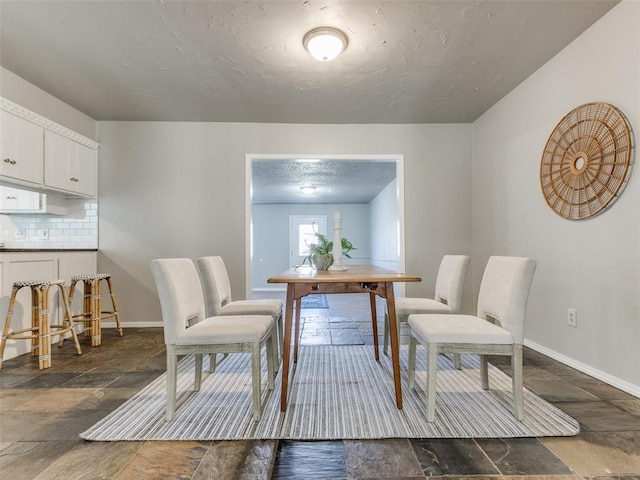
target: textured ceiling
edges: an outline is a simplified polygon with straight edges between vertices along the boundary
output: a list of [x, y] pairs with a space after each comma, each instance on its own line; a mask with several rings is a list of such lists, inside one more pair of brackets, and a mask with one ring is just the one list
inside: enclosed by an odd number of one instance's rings
[[[311, 161], [303, 160], [258, 160], [252, 162], [252, 203], [306, 203], [345, 204], [369, 203], [379, 193], [396, 177], [396, 162], [336, 160], [325, 160]], [[305, 195], [300, 191], [303, 186], [316, 186], [313, 195]]]
[[[614, 6], [618, 0], [418, 1], [292, 0], [276, 1], [70, 1], [0, 0], [0, 65], [97, 120], [131, 120], [302, 123], [468, 123], [477, 118]], [[314, 60], [302, 47], [302, 38], [309, 29], [326, 25], [343, 29], [349, 37], [349, 48], [333, 62], [323, 63]]]

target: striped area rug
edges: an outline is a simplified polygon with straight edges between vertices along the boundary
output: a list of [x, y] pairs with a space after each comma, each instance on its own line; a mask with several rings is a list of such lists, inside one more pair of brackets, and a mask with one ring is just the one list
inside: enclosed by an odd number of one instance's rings
[[390, 359], [383, 354], [379, 363], [375, 361], [372, 346], [302, 346], [290, 392], [288, 408], [284, 415], [279, 412], [280, 374], [276, 380], [276, 390], [270, 393], [266, 388], [266, 374], [263, 386], [263, 417], [258, 423], [252, 420], [250, 361], [248, 354], [233, 354], [221, 362], [213, 376], [204, 374], [201, 392], [193, 392], [193, 357], [187, 357], [179, 363], [177, 414], [172, 422], [164, 422], [166, 377], [161, 376], [112, 413], [80, 435], [84, 439], [97, 441], [267, 439], [292, 439], [309, 440], [399, 438], [454, 438], [568, 436], [578, 434], [578, 422], [530, 391], [525, 391], [525, 422], [517, 422], [511, 412], [511, 379], [496, 368], [490, 365], [490, 391], [481, 390], [477, 357], [462, 355], [463, 370], [456, 370], [448, 357], [440, 355], [438, 361], [438, 391], [436, 405], [436, 422], [431, 424], [426, 421], [424, 397], [425, 375], [424, 352], [419, 349], [415, 389], [409, 389], [405, 383], [407, 351], [405, 346], [401, 352], [404, 409], [396, 409]]

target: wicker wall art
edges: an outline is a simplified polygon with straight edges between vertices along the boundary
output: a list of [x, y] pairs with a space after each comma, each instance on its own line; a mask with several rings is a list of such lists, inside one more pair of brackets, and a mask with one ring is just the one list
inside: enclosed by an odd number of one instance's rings
[[631, 169], [632, 141], [631, 127], [623, 114], [615, 107], [606, 103], [589, 103], [576, 108], [566, 115], [557, 125], [550, 136], [543, 152], [540, 170], [541, 188], [547, 203], [559, 216], [570, 220], [582, 220], [598, 214], [614, 202], [629, 178]]

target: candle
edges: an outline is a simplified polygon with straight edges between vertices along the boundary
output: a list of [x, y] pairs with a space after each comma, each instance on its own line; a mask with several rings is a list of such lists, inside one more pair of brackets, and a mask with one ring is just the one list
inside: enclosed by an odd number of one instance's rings
[[347, 269], [341, 264], [342, 250], [341, 219], [341, 211], [333, 211], [333, 225], [334, 233], [332, 254], [333, 258], [333, 263], [327, 270], [335, 270], [342, 271]]

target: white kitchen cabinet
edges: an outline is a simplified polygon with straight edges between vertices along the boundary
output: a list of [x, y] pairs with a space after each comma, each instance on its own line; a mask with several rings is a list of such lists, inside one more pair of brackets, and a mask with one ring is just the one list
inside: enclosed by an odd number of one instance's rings
[[0, 154], [0, 178], [13, 183], [28, 185], [41, 185], [43, 180], [43, 141], [44, 131], [42, 127], [21, 118], [5, 111], [0, 111], [0, 129], [1, 133]]
[[[67, 292], [71, 281], [71, 276], [88, 273], [96, 273], [97, 263], [97, 253], [93, 251], [72, 251], [54, 252], [39, 251], [41, 252], [0, 252], [0, 319], [3, 327], [13, 283], [17, 281], [63, 279], [66, 283]], [[31, 327], [31, 297], [30, 288], [25, 287], [19, 291], [14, 309], [11, 330]], [[30, 352], [31, 344], [28, 340], [8, 340], [3, 357], [7, 359]], [[56, 288], [52, 297], [51, 308], [51, 323], [59, 324], [64, 315], [60, 294]], [[77, 295], [71, 310], [76, 313], [82, 310], [82, 295]], [[51, 349], [53, 354], [55, 363], [55, 349]], [[76, 327], [78, 333], [83, 327]], [[59, 340], [54, 335], [51, 340]]]
[[27, 211], [36, 211], [41, 209], [42, 203], [41, 199], [42, 194], [35, 192], [9, 187], [0, 186], [0, 213], [18, 212]]
[[12, 187], [0, 186], [0, 214], [17, 214], [21, 215], [32, 214], [47, 214], [66, 215], [68, 211], [65, 198], [50, 196], [37, 192], [29, 191]]
[[64, 191], [74, 195], [93, 197], [97, 197], [97, 152], [92, 149], [54, 132], [46, 130], [44, 136], [44, 181], [45, 187]]

